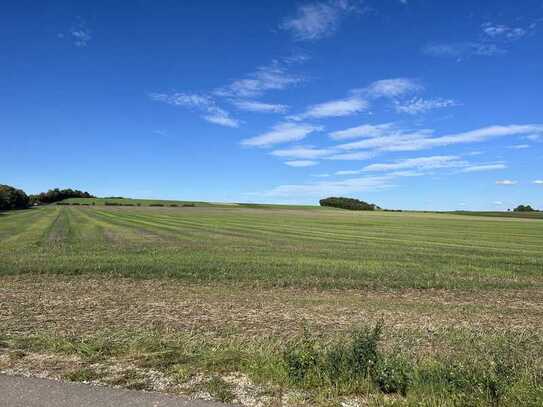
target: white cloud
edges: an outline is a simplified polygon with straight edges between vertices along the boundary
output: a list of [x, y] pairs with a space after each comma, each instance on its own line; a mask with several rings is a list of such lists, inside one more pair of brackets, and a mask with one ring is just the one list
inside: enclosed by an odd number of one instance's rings
[[513, 185], [517, 184], [517, 181], [505, 179], [503, 180], [497, 180], [496, 183], [498, 185]]
[[414, 114], [418, 114], [425, 113], [431, 110], [448, 107], [456, 106], [458, 105], [454, 100], [448, 99], [444, 99], [440, 98], [432, 99], [413, 98], [406, 101], [398, 102], [397, 100], [395, 107], [396, 111], [400, 113]]
[[279, 61], [274, 61], [271, 65], [260, 67], [255, 72], [248, 74], [245, 78], [241, 79], [235, 80], [227, 86], [216, 89], [213, 93], [217, 96], [227, 97], [248, 98], [259, 96], [270, 90], [282, 90], [300, 83], [304, 80], [301, 76], [290, 73], [285, 65]]
[[320, 158], [331, 154], [334, 150], [326, 149], [318, 149], [311, 147], [298, 146], [285, 149], [273, 150], [270, 154], [279, 157], [294, 159], [311, 159]]
[[499, 206], [503, 205], [503, 202], [501, 201], [494, 201], [493, 204]]
[[539, 141], [543, 140], [543, 134], [531, 134], [525, 137], [525, 138], [531, 141]]
[[329, 0], [325, 1], [304, 4], [299, 6], [295, 16], [284, 20], [280, 26], [280, 28], [291, 32], [295, 39], [300, 41], [315, 40], [331, 35], [337, 28], [341, 19], [350, 13], [354, 12], [358, 9], [355, 2], [351, 0]]
[[410, 169], [424, 170], [444, 168], [449, 168], [462, 167], [466, 165], [466, 162], [461, 160], [459, 156], [432, 156], [428, 157], [422, 157], [398, 160], [392, 163], [378, 163], [369, 165], [364, 168], [363, 171], [372, 172], [377, 172], [392, 171]]
[[543, 180], [534, 180], [533, 182], [534, 184], [543, 185]]
[[233, 100], [232, 103], [239, 109], [253, 112], [272, 113], [285, 113], [288, 109], [288, 105], [264, 103], [258, 101], [250, 100]]
[[458, 144], [464, 144], [480, 142], [495, 138], [509, 136], [521, 135], [535, 133], [543, 133], [543, 125], [539, 124], [526, 125], [490, 126], [466, 132], [447, 135], [439, 137], [431, 137], [433, 132], [430, 130], [420, 130], [416, 132], [406, 133], [401, 132], [388, 136], [374, 138], [338, 145], [337, 148], [344, 150], [367, 149], [372, 149], [382, 151], [413, 151]]
[[293, 167], [307, 167], [317, 165], [318, 163], [317, 161], [305, 160], [298, 160], [294, 161], [288, 161], [284, 163], [287, 165]]
[[525, 37], [532, 33], [537, 23], [533, 23], [526, 27], [511, 27], [506, 25], [487, 22], [481, 25], [481, 34], [478, 40], [472, 41], [448, 43], [437, 43], [426, 45], [422, 51], [428, 55], [440, 57], [451, 57], [460, 60], [472, 56], [489, 56], [502, 55], [507, 53], [512, 43]]
[[[74, 45], [78, 47], [87, 47], [88, 44], [92, 39], [91, 31], [87, 27], [84, 21], [80, 20], [70, 29], [69, 34], [70, 35]], [[65, 38], [65, 35], [63, 33], [59, 33], [57, 38]]]
[[363, 152], [341, 153], [337, 153], [323, 158], [329, 160], [353, 161], [362, 160], [366, 160], [374, 157], [376, 155], [373, 153], [362, 151]]
[[391, 123], [383, 123], [385, 124], [373, 125], [367, 124], [339, 131], [329, 133], [330, 137], [335, 140], [343, 140], [355, 138], [374, 137], [379, 137], [384, 136], [394, 129], [394, 125]]
[[474, 165], [468, 166], [462, 169], [461, 172], [466, 173], [478, 172], [489, 171], [505, 169], [508, 167], [504, 164], [483, 164], [481, 165]]
[[279, 123], [273, 127], [271, 131], [265, 133], [258, 136], [242, 140], [241, 145], [250, 146], [267, 147], [276, 144], [301, 140], [311, 133], [323, 130], [324, 127], [301, 123]]
[[523, 28], [519, 27], [510, 27], [506, 25], [498, 24], [488, 22], [483, 24], [482, 24], [481, 28], [485, 36], [486, 36], [493, 40], [510, 41], [515, 41], [520, 39], [528, 34], [528, 29]]
[[238, 120], [231, 117], [229, 112], [217, 106], [214, 99], [206, 95], [179, 93], [168, 94], [162, 93], [151, 93], [149, 96], [152, 100], [169, 104], [198, 110], [204, 112], [202, 118], [207, 121], [216, 124], [228, 127], [238, 127], [240, 123]]
[[430, 56], [441, 57], [451, 57], [460, 60], [467, 57], [474, 56], [492, 56], [505, 54], [507, 50], [493, 43], [469, 42], [462, 42], [458, 43], [437, 43], [429, 44], [422, 48], [422, 52]]
[[78, 29], [80, 30], [75, 30], [71, 32], [72, 37], [73, 36], [74, 40], [74, 44], [78, 47], [86, 47], [92, 38], [92, 37], [89, 30], [83, 29]]
[[338, 195], [344, 195], [353, 194], [361, 192], [382, 190], [394, 186], [392, 182], [394, 177], [388, 176], [379, 176], [377, 177], [366, 177], [354, 178], [337, 181], [323, 181], [304, 184], [281, 185], [263, 193], [259, 193], [256, 195], [280, 197], [320, 197]]
[[366, 110], [369, 106], [367, 101], [357, 96], [350, 97], [350, 98], [335, 100], [311, 106], [302, 114], [289, 117], [290, 119], [297, 120], [302, 120], [308, 118], [313, 118], [317, 119], [329, 117], [338, 117], [349, 116]]
[[363, 171], [359, 170], [342, 170], [334, 173], [334, 175], [342, 176], [345, 175], [354, 175], [359, 174]]
[[399, 177], [416, 175], [420, 174], [398, 172], [376, 176], [369, 176], [350, 178], [340, 180], [311, 182], [304, 184], [281, 185], [263, 193], [257, 193], [252, 195], [283, 197], [297, 197], [304, 198], [313, 197], [336, 196], [356, 194], [362, 192], [378, 191], [390, 188], [396, 186], [393, 181]]
[[207, 109], [209, 105], [214, 105], [213, 99], [205, 95], [194, 94], [180, 93], [167, 94], [163, 93], [150, 93], [150, 98], [155, 101], [158, 101], [177, 106], [191, 107], [198, 108], [202, 108]]
[[516, 150], [522, 149], [526, 149], [530, 148], [530, 145], [526, 144], [520, 144], [516, 145], [513, 145], [508, 147], [508, 148], [513, 149], [518, 149]]
[[407, 78], [393, 78], [391, 79], [378, 80], [372, 83], [365, 89], [355, 90], [355, 92], [363, 92], [373, 97], [382, 97], [395, 98], [410, 93], [422, 90], [423, 86], [415, 80]]
[[236, 128], [239, 127], [240, 122], [237, 120], [230, 117], [229, 113], [219, 108], [215, 107], [210, 113], [210, 114], [202, 116], [206, 121], [223, 126]]

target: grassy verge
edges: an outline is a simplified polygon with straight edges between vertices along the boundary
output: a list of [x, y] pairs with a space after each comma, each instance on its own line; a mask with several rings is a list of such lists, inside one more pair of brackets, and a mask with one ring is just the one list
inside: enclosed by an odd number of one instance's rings
[[489, 335], [466, 330], [449, 331], [431, 340], [444, 349], [431, 355], [414, 354], [404, 344], [413, 341], [409, 336], [399, 336], [394, 343], [381, 343], [383, 325], [363, 326], [341, 336], [316, 335], [307, 330], [287, 341], [256, 340], [245, 342], [226, 338], [221, 341], [209, 341], [204, 336], [153, 331], [125, 332], [103, 332], [84, 337], [65, 337], [48, 334], [38, 334], [27, 337], [6, 336], [1, 339], [2, 351], [1, 366], [5, 372], [36, 368], [37, 360], [43, 369], [52, 371], [54, 376], [74, 381], [96, 382], [136, 389], [158, 390], [226, 401], [245, 402], [247, 406], [262, 403], [269, 405], [338, 405], [342, 402], [359, 403], [354, 405], [427, 405], [517, 406], [542, 405], [543, 393], [542, 337], [525, 332], [505, 332]]

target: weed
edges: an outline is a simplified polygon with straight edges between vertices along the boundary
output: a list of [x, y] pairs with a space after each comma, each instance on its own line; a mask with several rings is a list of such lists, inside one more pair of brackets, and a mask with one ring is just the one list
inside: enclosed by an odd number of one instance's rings
[[204, 383], [203, 387], [213, 398], [222, 402], [231, 402], [235, 400], [235, 396], [232, 390], [232, 385], [224, 381], [221, 377], [217, 376], [213, 376], [211, 379]]

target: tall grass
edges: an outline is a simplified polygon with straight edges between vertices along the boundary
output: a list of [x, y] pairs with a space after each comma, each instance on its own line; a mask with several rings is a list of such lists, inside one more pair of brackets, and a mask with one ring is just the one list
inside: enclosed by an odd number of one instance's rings
[[543, 390], [542, 339], [536, 335], [528, 335], [521, 340], [513, 333], [474, 337], [467, 331], [455, 332], [467, 343], [475, 346], [456, 352], [442, 352], [416, 358], [406, 348], [386, 349], [381, 342], [383, 325], [379, 323], [374, 326], [364, 326], [344, 335], [332, 337], [312, 334], [308, 329], [299, 337], [283, 342], [264, 339], [241, 342], [227, 339], [221, 342], [215, 342], [198, 335], [165, 333], [156, 331], [126, 332], [105, 332], [86, 337], [62, 337], [46, 335], [1, 338], [4, 346], [18, 351], [47, 352], [78, 356], [83, 362], [83, 368], [64, 377], [73, 380], [100, 379], [95, 369], [97, 365], [117, 364], [122, 360], [137, 368], [158, 371], [175, 380], [183, 382], [196, 374], [203, 374], [210, 378], [203, 385], [214, 391], [217, 398], [227, 402], [233, 399], [232, 389], [221, 378], [232, 372], [244, 373], [263, 388], [283, 388], [282, 392], [301, 391], [310, 405], [327, 405], [344, 397], [364, 398], [380, 404], [389, 395], [399, 405], [472, 406], [537, 406], [543, 404]]

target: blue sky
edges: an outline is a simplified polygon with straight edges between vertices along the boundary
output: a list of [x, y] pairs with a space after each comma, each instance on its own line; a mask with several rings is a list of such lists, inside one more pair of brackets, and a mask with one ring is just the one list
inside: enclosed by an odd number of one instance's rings
[[543, 209], [543, 1], [326, 0], [322, 1], [140, 1], [129, 2], [5, 1], [0, 7], [0, 101], [1, 181], [34, 193], [53, 187], [81, 188], [99, 195], [238, 202], [314, 203], [329, 195], [357, 197], [390, 208], [429, 209], [505, 209], [524, 202]]

